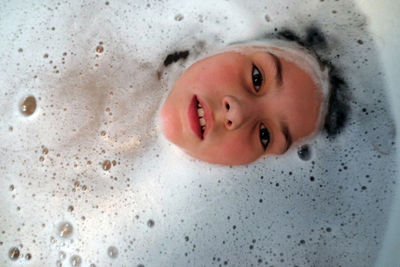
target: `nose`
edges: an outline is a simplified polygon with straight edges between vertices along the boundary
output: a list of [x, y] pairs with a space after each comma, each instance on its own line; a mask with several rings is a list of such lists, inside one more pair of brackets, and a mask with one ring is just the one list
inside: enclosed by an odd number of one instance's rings
[[248, 116], [249, 116], [249, 111], [246, 107], [244, 103], [236, 98], [231, 96], [224, 96], [223, 101], [224, 119], [225, 127], [229, 130], [233, 130], [238, 128], [246, 121]]

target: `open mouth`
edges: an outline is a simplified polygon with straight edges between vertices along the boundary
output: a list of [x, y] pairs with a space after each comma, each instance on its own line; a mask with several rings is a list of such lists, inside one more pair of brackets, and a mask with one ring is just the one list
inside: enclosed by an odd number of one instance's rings
[[204, 134], [206, 123], [206, 121], [204, 117], [204, 110], [199, 101], [196, 98], [197, 102], [197, 112], [199, 119], [199, 123], [201, 127], [201, 131], [203, 135]]
[[195, 134], [199, 136], [202, 140], [204, 138], [204, 134], [206, 129], [207, 122], [205, 118], [205, 112], [203, 107], [199, 101], [196, 96], [194, 96], [191, 103], [189, 107], [189, 113], [188, 111], [190, 125]]

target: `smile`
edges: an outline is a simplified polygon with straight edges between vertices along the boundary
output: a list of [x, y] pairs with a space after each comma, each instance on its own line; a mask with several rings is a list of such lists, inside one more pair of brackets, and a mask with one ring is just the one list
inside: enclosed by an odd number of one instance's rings
[[194, 96], [190, 104], [188, 112], [189, 121], [190, 127], [195, 134], [201, 139], [203, 139], [205, 134], [207, 125], [207, 121], [205, 111], [205, 109], [197, 97], [198, 96]]
[[197, 101], [197, 112], [199, 119], [199, 123], [201, 127], [202, 134], [204, 134], [206, 123], [206, 121], [204, 117], [204, 110], [200, 103], [200, 102]]

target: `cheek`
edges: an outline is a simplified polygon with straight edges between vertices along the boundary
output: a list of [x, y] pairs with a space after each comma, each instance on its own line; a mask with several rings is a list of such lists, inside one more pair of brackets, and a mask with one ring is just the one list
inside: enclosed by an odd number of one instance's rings
[[204, 66], [197, 68], [193, 69], [190, 74], [186, 78], [184, 82], [186, 87], [194, 85], [199, 88], [203, 91], [210, 91], [210, 93], [216, 93], [224, 88], [230, 88], [234, 84], [238, 82], [238, 77], [240, 77], [239, 71], [231, 66], [225, 65], [215, 65], [217, 66], [205, 67]]
[[220, 148], [219, 149], [223, 154], [224, 156], [228, 157], [232, 155], [239, 155], [241, 151], [242, 151], [246, 148], [245, 147], [240, 141], [242, 140], [238, 138], [233, 138], [230, 140], [225, 141], [227, 142], [221, 142]]
[[171, 141], [171, 142], [176, 143], [180, 140], [179, 134], [181, 130], [181, 126], [178, 120], [177, 119], [178, 117], [175, 113], [176, 110], [173, 107], [171, 99], [167, 99], [162, 108], [160, 116], [162, 130], [165, 137]]
[[240, 82], [240, 81], [239, 77], [243, 76], [240, 70], [240, 68], [231, 66], [221, 66], [210, 73], [209, 72], [210, 82], [222, 86], [222, 85], [226, 85], [229, 87], [236, 84], [237, 86]]
[[261, 155], [259, 151], [253, 147], [252, 143], [248, 141], [250, 137], [246, 136], [237, 135], [226, 139], [224, 142], [219, 142], [219, 146], [216, 150], [221, 158], [225, 158], [228, 162], [228, 164], [245, 164], [253, 161], [259, 158]]

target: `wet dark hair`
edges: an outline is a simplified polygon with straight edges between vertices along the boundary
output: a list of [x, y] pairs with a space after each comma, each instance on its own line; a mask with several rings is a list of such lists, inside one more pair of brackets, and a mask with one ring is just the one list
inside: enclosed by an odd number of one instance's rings
[[166, 67], [173, 63], [177, 62], [178, 60], [183, 59], [183, 60], [187, 58], [189, 54], [189, 52], [188, 50], [184, 50], [184, 51], [175, 52], [168, 55], [167, 56], [164, 61], [163, 63], [164, 67]]
[[327, 112], [324, 120], [324, 124], [323, 128], [324, 130], [330, 138], [335, 136], [340, 133], [347, 123], [348, 117], [350, 110], [349, 103], [350, 99], [349, 90], [347, 84], [340, 73], [331, 61], [324, 58], [321, 55], [326, 53], [329, 48], [328, 43], [324, 35], [317, 26], [311, 26], [305, 29], [305, 35], [301, 37], [294, 32], [288, 29], [280, 30], [275, 29], [275, 31], [264, 36], [267, 39], [277, 39], [295, 42], [304, 47], [313, 53], [322, 66], [328, 67], [329, 72], [329, 79], [330, 85], [328, 99]]

